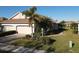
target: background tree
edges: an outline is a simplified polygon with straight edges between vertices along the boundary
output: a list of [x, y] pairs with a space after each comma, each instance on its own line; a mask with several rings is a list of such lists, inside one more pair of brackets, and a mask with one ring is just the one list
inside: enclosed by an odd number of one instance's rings
[[66, 25], [65, 26], [65, 21], [61, 21], [59, 24], [60, 29], [65, 29]]
[[78, 31], [78, 24], [74, 22], [70, 24], [72, 25], [70, 27], [74, 33], [77, 33]]

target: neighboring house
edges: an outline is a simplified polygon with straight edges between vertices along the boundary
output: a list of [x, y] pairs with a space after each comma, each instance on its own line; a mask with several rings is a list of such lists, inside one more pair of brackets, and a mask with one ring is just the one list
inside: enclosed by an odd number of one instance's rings
[[30, 25], [29, 27], [29, 23], [28, 18], [30, 17], [25, 17], [25, 15], [23, 15], [23, 14], [19, 12], [20, 13], [17, 13], [11, 17], [9, 19], [2, 22], [0, 22], [3, 27], [3, 31], [10, 31], [14, 30], [18, 32], [20, 34], [25, 34], [26, 35], [27, 34], [32, 35], [30, 34], [34, 33], [34, 24], [32, 24], [32, 28]]
[[2, 17], [0, 17], [0, 22], [5, 21], [3, 20], [8, 20], [8, 18]]
[[[5, 21], [3, 20], [8, 20], [8, 19], [4, 17], [0, 17], [0, 21], [1, 22]], [[1, 24], [0, 22], [0, 24], [0, 32], [2, 32], [2, 30], [3, 26]]]
[[79, 34], [79, 22], [77, 21], [66, 21], [66, 23], [65, 23], [67, 28], [72, 29], [73, 29], [73, 32], [77, 34]]
[[76, 28], [77, 28], [78, 35], [79, 33], [79, 21], [76, 22], [77, 26]]
[[75, 22], [76, 21], [65, 21], [65, 24], [67, 28], [71, 28], [71, 24]]

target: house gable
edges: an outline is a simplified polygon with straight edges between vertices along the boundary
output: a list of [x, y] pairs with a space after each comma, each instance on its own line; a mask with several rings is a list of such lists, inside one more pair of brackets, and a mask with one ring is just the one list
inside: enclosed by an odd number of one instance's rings
[[15, 14], [8, 19], [25, 19], [25, 15], [24, 15], [20, 12], [19, 12]]
[[[5, 24], [29, 24], [29, 19], [28, 21], [29, 17], [27, 17], [20, 12], [17, 13], [11, 17], [9, 19], [2, 22], [0, 23]], [[33, 21], [32, 23], [34, 23]]]

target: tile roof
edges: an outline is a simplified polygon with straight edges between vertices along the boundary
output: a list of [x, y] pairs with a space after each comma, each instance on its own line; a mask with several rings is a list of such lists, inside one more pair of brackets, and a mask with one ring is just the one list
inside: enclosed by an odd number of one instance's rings
[[0, 23], [7, 24], [29, 24], [29, 20], [27, 19], [9, 19], [11, 20], [6, 20], [2, 22], [0, 22]]

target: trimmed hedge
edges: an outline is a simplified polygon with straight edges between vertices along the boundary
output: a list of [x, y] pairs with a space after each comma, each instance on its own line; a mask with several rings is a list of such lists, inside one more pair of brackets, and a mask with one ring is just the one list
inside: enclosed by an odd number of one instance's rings
[[9, 31], [5, 32], [1, 32], [0, 34], [0, 38], [1, 37], [9, 35], [17, 33], [17, 31]]

